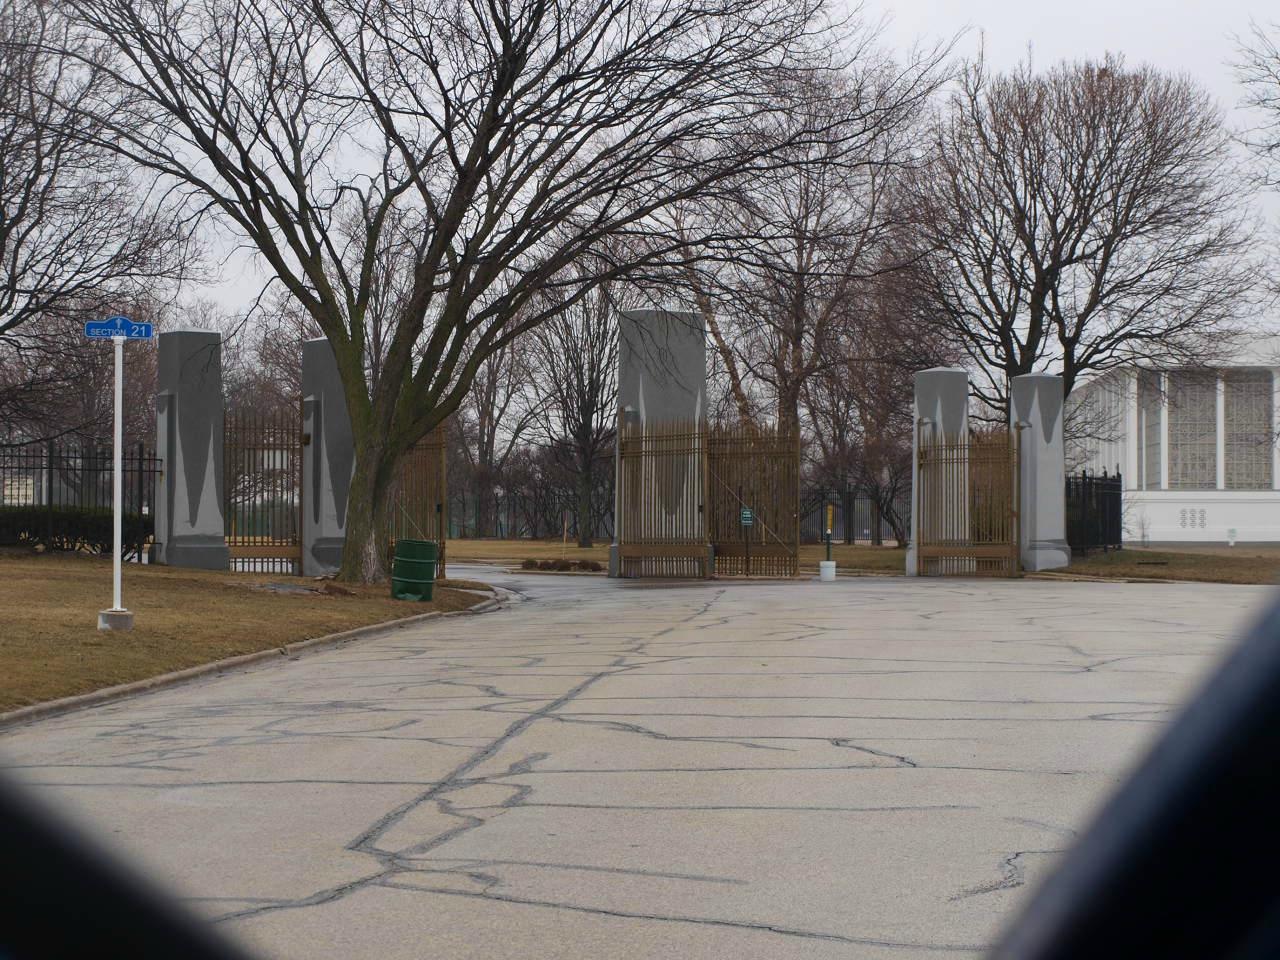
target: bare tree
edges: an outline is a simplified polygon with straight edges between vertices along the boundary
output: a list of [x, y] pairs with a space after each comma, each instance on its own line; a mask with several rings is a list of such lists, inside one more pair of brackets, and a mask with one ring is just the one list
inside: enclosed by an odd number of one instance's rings
[[967, 65], [947, 107], [932, 126], [929, 162], [913, 181], [917, 237], [937, 315], [986, 378], [976, 389], [1001, 414], [1007, 410], [1007, 378], [1044, 369], [1060, 370], [1068, 394], [1082, 375], [1138, 360], [1172, 364], [1207, 361], [1225, 346], [1250, 302], [1257, 273], [1251, 228], [1240, 202], [1241, 189], [1220, 111], [1206, 92], [1184, 77], [1166, 75], [1150, 67], [1130, 68], [1116, 55], [1097, 62], [1064, 63], [1038, 74], [1026, 63], [1007, 75], [991, 75], [981, 61]]
[[508, 461], [534, 423], [537, 416], [536, 403], [531, 403], [531, 367], [525, 352], [515, 345], [508, 344], [485, 358], [477, 368], [470, 391], [461, 408], [458, 419], [464, 441], [463, 450], [467, 466], [467, 485], [473, 494], [475, 536], [491, 537], [497, 534], [497, 492]]
[[[922, 288], [915, 267], [883, 271], [865, 285], [855, 321], [844, 328], [836, 353], [840, 361], [805, 382], [804, 409], [810, 424], [811, 476], [828, 487], [853, 486], [871, 499], [877, 517], [887, 521], [899, 546], [905, 546], [907, 518], [898, 511], [901, 498], [910, 489], [911, 477], [913, 372], [954, 361], [955, 351], [919, 294]], [[879, 523], [872, 522], [877, 541]]]
[[617, 312], [608, 287], [601, 286], [589, 297], [573, 303], [537, 330], [533, 339], [533, 352], [540, 402], [537, 406], [539, 440], [566, 460], [574, 482], [576, 526], [579, 547], [590, 547], [596, 534], [594, 508], [595, 492], [602, 473], [613, 469], [610, 457], [616, 433], [618, 339]]
[[[565, 303], [586, 296], [595, 285], [663, 259], [677, 244], [653, 244], [641, 263], [601, 258], [598, 274], [555, 280], [608, 237], [654, 229], [658, 214], [675, 203], [716, 191], [723, 183], [770, 172], [786, 162], [777, 142], [756, 142], [742, 135], [784, 109], [769, 92], [771, 78], [826, 62], [821, 0], [713, 0], [695, 5], [648, 0], [570, 0], [557, 4], [472, 4], [456, 0], [341, 0], [333, 3], [260, 0], [72, 0], [80, 22], [94, 38], [112, 43], [127, 65], [113, 71], [115, 91], [93, 105], [107, 140], [146, 169], [163, 173], [244, 237], [333, 343], [357, 442], [342, 576], [363, 579], [381, 576], [385, 562], [380, 535], [387, 488], [403, 452], [461, 405], [482, 362], [548, 318], [552, 311], [531, 308], [536, 293], [559, 286]], [[390, 329], [376, 385], [365, 364], [377, 256], [392, 230], [403, 249], [407, 293]], [[794, 139], [826, 138], [825, 131], [803, 130]], [[350, 217], [362, 224], [359, 232], [338, 227]], [[697, 163], [683, 148], [697, 143]]]
[[[26, 320], [21, 330], [0, 339], [0, 442], [16, 443], [67, 438], [83, 443], [110, 444], [112, 433], [112, 408], [114, 363], [109, 341], [85, 339], [82, 328], [84, 316], [92, 316], [87, 307], [83, 313], [68, 306], [64, 312], [38, 314]], [[125, 351], [125, 418], [122, 432], [127, 447], [140, 442], [150, 446], [155, 440], [155, 414], [156, 350], [153, 342], [131, 343]], [[137, 319], [163, 326], [167, 319], [166, 310], [154, 303], [116, 300], [115, 308]]]
[[1265, 184], [1272, 187], [1280, 187], [1280, 38], [1280, 23], [1273, 23], [1268, 27], [1255, 22], [1248, 39], [1240, 43], [1239, 60], [1236, 66], [1237, 75], [1244, 88], [1244, 105], [1257, 113], [1259, 122], [1246, 136], [1246, 142], [1262, 162], [1262, 179]]
[[38, 317], [91, 317], [107, 296], [116, 304], [158, 294], [154, 286], [182, 278], [191, 260], [190, 234], [161, 194], [154, 177], [140, 174], [100, 141], [104, 130], [80, 109], [107, 83], [108, 58], [104, 48], [70, 37], [67, 21], [40, 0], [0, 0], [0, 336], [15, 332], [21, 324]]
[[[705, 316], [740, 420], [752, 419], [756, 412], [748, 380], [764, 388], [774, 401], [778, 422], [798, 430], [805, 382], [840, 362], [837, 346], [843, 327], [852, 321], [869, 278], [899, 265], [886, 255], [885, 241], [900, 222], [890, 198], [900, 168], [911, 161], [917, 122], [940, 81], [939, 50], [900, 66], [873, 48], [874, 31], [866, 36], [858, 67], [821, 83], [796, 83], [778, 94], [792, 106], [786, 118], [758, 135], [793, 144], [796, 130], [819, 128], [839, 131], [825, 141], [791, 148], [795, 162], [789, 167], [754, 179], [704, 209], [703, 216], [722, 225], [714, 256], [687, 270], [693, 300]], [[686, 214], [682, 228], [694, 219]]]

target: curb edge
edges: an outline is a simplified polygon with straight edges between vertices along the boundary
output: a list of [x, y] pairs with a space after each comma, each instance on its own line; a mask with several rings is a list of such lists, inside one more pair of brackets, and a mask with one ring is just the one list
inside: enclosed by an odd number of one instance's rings
[[396, 631], [437, 619], [488, 613], [501, 608], [508, 592], [495, 589], [496, 595], [466, 609], [447, 612], [435, 611], [363, 626], [194, 666], [144, 679], [84, 693], [42, 702], [0, 713], [0, 734], [18, 726], [87, 708], [103, 705], [132, 696], [164, 689], [215, 674], [232, 671], [274, 659], [291, 660], [302, 654]]

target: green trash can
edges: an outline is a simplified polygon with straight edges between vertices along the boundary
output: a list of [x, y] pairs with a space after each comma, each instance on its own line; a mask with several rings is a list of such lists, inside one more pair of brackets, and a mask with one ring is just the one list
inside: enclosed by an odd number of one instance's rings
[[438, 554], [438, 545], [432, 541], [400, 539], [396, 541], [392, 568], [391, 595], [396, 599], [427, 602], [432, 600]]

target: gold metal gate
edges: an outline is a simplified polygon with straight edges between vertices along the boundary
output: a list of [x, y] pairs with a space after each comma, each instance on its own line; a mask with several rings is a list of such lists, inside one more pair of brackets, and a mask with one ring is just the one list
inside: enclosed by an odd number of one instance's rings
[[[716, 575], [741, 576], [793, 577], [798, 573], [799, 527], [799, 447], [797, 435], [781, 428], [712, 427], [708, 440], [708, 531], [713, 551]], [[750, 512], [751, 525], [742, 524], [743, 510]]]
[[298, 406], [288, 406], [267, 412], [244, 408], [228, 414], [224, 428], [224, 503], [225, 541], [229, 549], [231, 570], [297, 574], [301, 572], [302, 447], [303, 439]]
[[446, 424], [441, 424], [420, 442], [401, 460], [392, 484], [389, 500], [388, 531], [388, 557], [394, 556], [395, 541], [400, 538], [432, 540], [438, 544], [437, 577], [445, 578], [446, 542], [448, 531], [448, 509], [446, 443]]
[[922, 433], [918, 441], [917, 548], [916, 552], [917, 574], [924, 576], [972, 576], [1013, 577], [1019, 573], [1018, 525], [1019, 495], [1017, 432], [1004, 427], [972, 429], [965, 440], [945, 439]]
[[706, 577], [711, 574], [704, 507], [706, 500], [706, 423], [680, 421], [660, 424], [622, 423], [619, 430], [619, 460], [616, 519], [622, 577]]
[[[787, 577], [797, 574], [799, 534], [799, 448], [796, 434], [771, 428], [709, 426], [692, 420], [657, 424], [622, 423], [619, 432], [617, 491], [617, 527], [621, 576], [628, 577], [706, 577], [712, 574]], [[750, 514], [750, 524], [742, 523], [744, 510]]]

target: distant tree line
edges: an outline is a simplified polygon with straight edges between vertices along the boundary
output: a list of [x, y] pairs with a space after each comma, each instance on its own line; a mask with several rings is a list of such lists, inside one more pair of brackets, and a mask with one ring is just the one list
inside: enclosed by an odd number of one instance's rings
[[[103, 354], [78, 341], [78, 323], [108, 310], [224, 329], [229, 404], [296, 404], [300, 340], [324, 335], [335, 351], [357, 440], [343, 576], [373, 580], [386, 562], [377, 539], [396, 462], [433, 429], [448, 430], [454, 521], [467, 535], [572, 535], [581, 543], [610, 534], [618, 310], [672, 304], [701, 312], [709, 333], [711, 417], [798, 429], [809, 484], [857, 487], [888, 512], [910, 483], [911, 373], [928, 365], [964, 364], [991, 419], [1006, 417], [1009, 378], [1036, 370], [1062, 373], [1068, 393], [1086, 377], [1125, 363], [1204, 365], [1225, 354], [1269, 304], [1276, 274], [1251, 198], [1280, 181], [1280, 30], [1260, 24], [1240, 47], [1238, 74], [1255, 126], [1243, 135], [1254, 164], [1245, 164], [1220, 109], [1197, 81], [1113, 56], [1000, 71], [942, 45], [895, 55], [861, 16], [835, 17], [822, 0], [718, 0], [690, 6], [639, 0], [572, 0], [556, 5], [473, 5], [454, 0], [220, 0], [175, 6], [163, 0], [0, 0], [0, 430], [7, 441], [69, 433], [104, 436]], [[193, 299], [194, 283], [228, 244], [245, 251], [265, 281], [250, 313], [234, 318]], [[146, 436], [147, 396], [139, 395], [133, 435]], [[151, 354], [132, 352], [141, 395]]]

